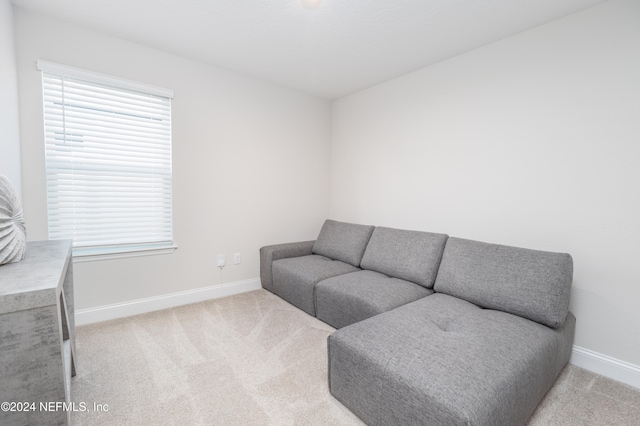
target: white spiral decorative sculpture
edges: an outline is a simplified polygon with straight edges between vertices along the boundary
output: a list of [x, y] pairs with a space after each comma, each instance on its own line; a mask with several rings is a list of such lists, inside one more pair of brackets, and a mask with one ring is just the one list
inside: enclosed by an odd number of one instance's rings
[[0, 265], [22, 261], [25, 255], [26, 245], [26, 231], [23, 219], [23, 213], [21, 204], [16, 192], [10, 182], [4, 175], [0, 175]]

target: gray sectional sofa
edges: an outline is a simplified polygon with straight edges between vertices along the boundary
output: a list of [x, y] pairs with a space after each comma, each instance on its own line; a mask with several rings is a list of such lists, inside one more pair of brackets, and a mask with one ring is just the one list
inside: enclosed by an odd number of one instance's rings
[[334, 396], [369, 425], [524, 425], [568, 361], [573, 343], [575, 318], [568, 310], [573, 268], [571, 255], [490, 244], [452, 237], [442, 234], [352, 224], [327, 220], [316, 241], [268, 246], [261, 249], [261, 278], [263, 287], [303, 310], [338, 329], [328, 339], [330, 391]]

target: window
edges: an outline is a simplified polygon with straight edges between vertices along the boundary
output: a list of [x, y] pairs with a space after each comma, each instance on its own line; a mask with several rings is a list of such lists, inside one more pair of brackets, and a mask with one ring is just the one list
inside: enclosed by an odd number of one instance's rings
[[43, 85], [47, 204], [49, 239], [73, 239], [74, 256], [119, 257], [123, 255], [150, 254], [173, 249], [171, 137], [171, 105], [172, 91], [114, 78], [43, 61], [37, 61], [38, 68], [42, 71]]

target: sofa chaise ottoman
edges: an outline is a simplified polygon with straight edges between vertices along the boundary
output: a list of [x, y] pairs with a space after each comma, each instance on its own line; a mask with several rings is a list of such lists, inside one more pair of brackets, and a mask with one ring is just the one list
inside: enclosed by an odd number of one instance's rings
[[449, 238], [435, 285], [435, 294], [369, 319], [339, 330], [329, 337], [329, 381], [332, 394], [369, 425], [524, 425], [568, 361], [573, 341], [575, 318], [568, 310], [572, 265], [570, 256]]

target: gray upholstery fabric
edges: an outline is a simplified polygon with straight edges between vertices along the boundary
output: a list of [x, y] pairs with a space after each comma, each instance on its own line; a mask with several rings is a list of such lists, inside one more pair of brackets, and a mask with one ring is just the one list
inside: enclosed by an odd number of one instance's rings
[[303, 256], [312, 254], [312, 248], [315, 241], [307, 241], [305, 242], [299, 242], [274, 245], [267, 246], [260, 248], [260, 275], [262, 287], [272, 292], [273, 292], [272, 262], [278, 259]]
[[343, 274], [358, 271], [359, 269], [346, 263], [317, 255], [297, 257], [280, 259], [273, 262], [272, 267], [274, 293], [309, 314], [315, 317], [314, 294], [314, 287], [316, 283], [324, 279]]
[[463, 300], [437, 293], [393, 310], [338, 330], [328, 338], [330, 392], [348, 408], [370, 425], [524, 425], [555, 380], [562, 367], [567, 363], [574, 335], [575, 318], [569, 313], [565, 323], [556, 330], [505, 312], [481, 309]]
[[452, 237], [448, 239], [434, 288], [437, 292], [441, 292], [464, 299], [480, 306], [512, 313], [552, 327], [557, 327], [563, 324], [568, 311], [573, 271], [572, 259], [569, 254], [546, 252], [467, 240]]
[[372, 271], [363, 270], [323, 280], [316, 284], [315, 291], [316, 317], [335, 328], [340, 328], [363, 320], [432, 294], [433, 291], [411, 282], [394, 278]]
[[354, 224], [330, 220], [326, 220], [313, 247], [313, 253], [327, 257], [334, 260], [338, 260], [352, 265], [358, 267], [374, 227], [365, 225]]
[[387, 275], [416, 283], [428, 288], [433, 287], [448, 235], [416, 231], [404, 230], [381, 227], [376, 227], [368, 243], [360, 267]]

